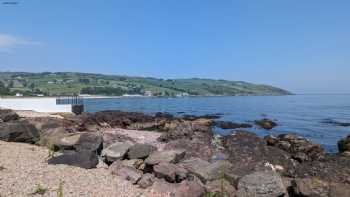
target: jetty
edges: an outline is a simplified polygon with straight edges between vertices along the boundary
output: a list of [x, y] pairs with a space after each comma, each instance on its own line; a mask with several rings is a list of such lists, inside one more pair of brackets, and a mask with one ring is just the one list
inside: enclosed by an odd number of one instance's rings
[[58, 97], [6, 97], [0, 98], [0, 108], [5, 108], [14, 110], [27, 111], [32, 111], [50, 113], [67, 113], [72, 112], [76, 114], [81, 114], [84, 110], [84, 105], [83, 98], [78, 96], [60, 96]]

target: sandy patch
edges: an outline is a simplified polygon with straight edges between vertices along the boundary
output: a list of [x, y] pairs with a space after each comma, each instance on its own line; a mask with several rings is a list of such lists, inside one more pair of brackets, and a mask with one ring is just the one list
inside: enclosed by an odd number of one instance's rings
[[48, 165], [46, 161], [49, 151], [45, 148], [27, 144], [17, 143], [11, 143], [0, 141], [0, 197], [14, 197], [31, 196], [39, 184], [47, 190], [43, 196], [55, 196], [61, 180], [63, 183], [63, 191], [64, 197], [70, 196], [74, 197], [83, 196], [109, 197], [114, 196], [122, 197], [131, 196], [139, 196], [143, 191], [130, 183], [118, 177], [112, 176], [104, 166], [94, 169], [87, 170], [82, 168], [64, 165]]

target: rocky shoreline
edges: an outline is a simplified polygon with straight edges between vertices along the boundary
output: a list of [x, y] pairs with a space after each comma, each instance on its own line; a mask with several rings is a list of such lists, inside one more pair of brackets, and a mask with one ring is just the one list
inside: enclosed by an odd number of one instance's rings
[[[21, 116], [11, 110], [2, 109], [0, 113], [0, 140], [8, 142], [26, 143], [48, 149], [49, 154], [45, 162], [48, 167], [59, 166], [74, 166], [89, 172], [102, 166], [106, 168], [111, 179], [116, 178], [127, 182], [128, 187], [134, 188], [137, 192], [125, 194], [125, 196], [233, 196], [242, 197], [318, 196], [343, 197], [350, 196], [350, 135], [339, 141], [339, 154], [327, 154], [319, 144], [314, 144], [302, 137], [290, 134], [260, 138], [256, 134], [241, 130], [227, 136], [218, 136], [213, 134], [212, 129], [214, 125], [226, 129], [238, 129], [251, 128], [251, 124], [215, 121], [218, 115], [175, 117], [169, 114], [161, 113], [150, 115], [134, 112], [108, 111], [93, 113], [85, 113], [81, 115], [59, 114], [52, 116]], [[265, 129], [272, 129], [277, 123], [267, 119], [254, 121], [254, 123]], [[0, 187], [0, 196], [21, 196], [21, 193], [9, 192], [15, 189]], [[73, 190], [67, 196], [93, 196], [92, 192], [87, 192], [82, 195], [75, 195], [82, 192]], [[101, 193], [101, 196], [123, 196], [123, 193], [113, 193]], [[0, 178], [0, 186], [6, 185], [6, 180]], [[113, 188], [118, 188], [118, 183], [111, 182]], [[5, 165], [0, 161], [1, 168], [11, 168]], [[1, 152], [10, 152], [11, 150], [1, 149]], [[0, 174], [6, 173], [6, 170], [0, 170]], [[43, 195], [50, 196], [49, 192]]]

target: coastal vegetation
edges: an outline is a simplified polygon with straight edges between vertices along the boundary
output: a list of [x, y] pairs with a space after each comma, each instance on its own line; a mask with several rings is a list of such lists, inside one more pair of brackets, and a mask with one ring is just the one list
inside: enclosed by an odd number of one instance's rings
[[138, 77], [111, 75], [66, 72], [58, 72], [54, 73], [50, 72], [37, 73], [15, 72], [0, 72], [0, 95], [5, 95], [12, 96], [19, 94], [26, 96], [49, 96], [72, 95], [83, 94], [113, 96], [120, 96], [126, 94], [136, 94], [150, 96], [162, 96], [166, 97], [183, 96], [213, 96], [222, 95], [226, 96], [245, 95], [287, 95], [291, 93], [285, 90], [267, 85], [260, 85], [239, 81], [218, 80], [194, 78], [190, 79], [161, 79], [146, 77]]

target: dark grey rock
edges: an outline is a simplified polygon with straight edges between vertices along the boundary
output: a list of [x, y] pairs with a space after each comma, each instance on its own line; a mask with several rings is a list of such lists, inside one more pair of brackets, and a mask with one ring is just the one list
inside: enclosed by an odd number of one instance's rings
[[7, 122], [0, 124], [0, 140], [11, 142], [19, 142], [32, 143], [36, 143], [39, 139], [39, 133], [37, 129], [31, 124], [25, 121], [19, 121], [17, 122]]
[[55, 164], [53, 165], [60, 164], [64, 164], [68, 165], [75, 166], [88, 169], [94, 168], [97, 166], [98, 162], [98, 157], [96, 153], [97, 152], [89, 151], [81, 151], [77, 152], [73, 151], [67, 151], [63, 153], [63, 154], [49, 159], [48, 162], [50, 164]]
[[2, 120], [4, 122], [12, 121], [14, 120], [18, 120], [19, 118], [18, 114], [13, 111], [14, 110], [8, 109], [0, 109], [0, 120]]
[[128, 158], [131, 159], [143, 159], [147, 158], [150, 154], [156, 150], [157, 148], [151, 145], [145, 144], [135, 144], [129, 148], [128, 154]]

